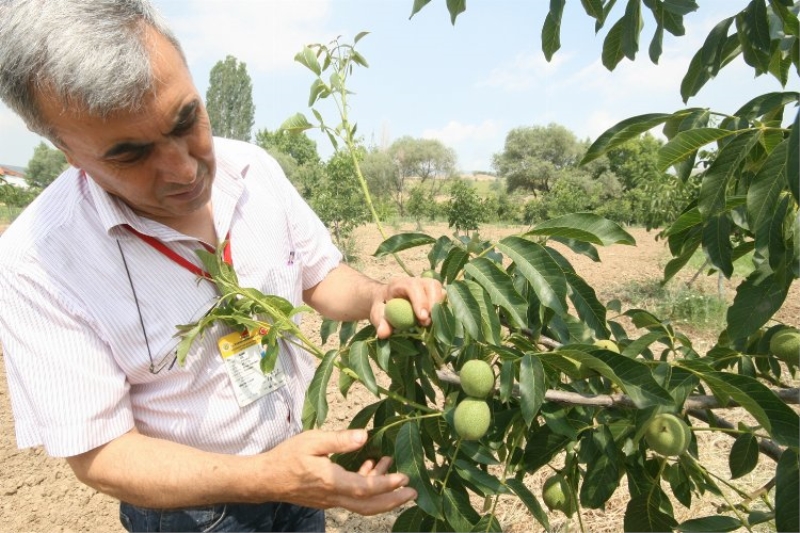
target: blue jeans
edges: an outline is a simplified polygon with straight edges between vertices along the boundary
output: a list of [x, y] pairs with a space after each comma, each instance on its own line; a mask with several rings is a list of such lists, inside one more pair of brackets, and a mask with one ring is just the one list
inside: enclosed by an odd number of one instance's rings
[[121, 502], [120, 507], [120, 520], [125, 530], [134, 532], [325, 532], [325, 511], [280, 502], [259, 504], [227, 504], [179, 509], [156, 509], [144, 508]]

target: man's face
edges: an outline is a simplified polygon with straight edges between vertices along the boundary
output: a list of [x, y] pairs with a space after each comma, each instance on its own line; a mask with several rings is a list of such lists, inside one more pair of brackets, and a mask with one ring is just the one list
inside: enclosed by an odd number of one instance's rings
[[154, 91], [147, 97], [144, 107], [135, 113], [119, 112], [105, 119], [90, 116], [73, 109], [62, 110], [61, 104], [43, 96], [40, 101], [43, 112], [63, 144], [61, 148], [72, 165], [83, 169], [106, 191], [120, 198], [138, 214], [172, 226], [180, 226], [209, 204], [215, 168], [215, 162], [210, 124], [203, 102], [179, 53], [166, 39], [150, 30], [150, 51], [155, 82]]

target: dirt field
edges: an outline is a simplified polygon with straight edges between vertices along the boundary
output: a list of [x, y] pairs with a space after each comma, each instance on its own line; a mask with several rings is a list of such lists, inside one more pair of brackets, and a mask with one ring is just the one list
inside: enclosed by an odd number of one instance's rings
[[[0, 531], [61, 532], [122, 532], [115, 500], [79, 484], [63, 460], [49, 458], [39, 449], [18, 450], [16, 446], [4, 368], [0, 382], [0, 461], [2, 472], [0, 479]], [[659, 279], [668, 255], [663, 242], [655, 240], [655, 234], [635, 229], [631, 231], [638, 243], [638, 247], [616, 246], [600, 250], [602, 263], [594, 263], [585, 258], [568, 255], [579, 273], [598, 290], [599, 299], [604, 302], [616, 297], [624, 285], [636, 280]], [[382, 240], [374, 227], [357, 232], [360, 263], [356, 266], [377, 279], [386, 279], [401, 272], [391, 258], [378, 260], [369, 256]], [[394, 515], [366, 518], [358, 517], [340, 509], [328, 511], [328, 530], [332, 532], [365, 532], [390, 531]], [[327, 428], [346, 427], [350, 418], [370, 396], [355, 386], [345, 402], [340, 398], [334, 378], [329, 395], [331, 408]], [[620, 531], [626, 500], [621, 496], [612, 498], [604, 511], [587, 511], [583, 517], [584, 526], [590, 531]], [[732, 439], [721, 434], [701, 439], [702, 462], [724, 478], [728, 478], [727, 455]], [[541, 531], [540, 527], [527, 513], [521, 505], [510, 498], [500, 504], [498, 517], [505, 530], [514, 532]], [[796, 325], [800, 319], [800, 287], [796, 284], [777, 318]], [[402, 257], [417, 274], [427, 268], [426, 251], [408, 250]], [[762, 458], [759, 468], [743, 481], [752, 491], [767, 480], [765, 464], [770, 460]], [[519, 231], [523, 228], [487, 228], [482, 231], [482, 237], [494, 239]], [[562, 515], [551, 515], [551, 525], [557, 531], [577, 530], [577, 522], [567, 524]], [[451, 232], [443, 225], [426, 227], [425, 231], [434, 236]], [[537, 494], [544, 477], [543, 472], [540, 479], [530, 475], [529, 485]], [[702, 505], [692, 511], [698, 516], [714, 513], [711, 505]], [[317, 332], [319, 320], [309, 319], [305, 326], [308, 332]], [[712, 343], [710, 339], [697, 339], [694, 346], [700, 351]], [[676, 514], [679, 520], [689, 518], [688, 511], [677, 505]], [[399, 229], [407, 231], [415, 229], [407, 226]], [[703, 278], [704, 283], [717, 283]]]

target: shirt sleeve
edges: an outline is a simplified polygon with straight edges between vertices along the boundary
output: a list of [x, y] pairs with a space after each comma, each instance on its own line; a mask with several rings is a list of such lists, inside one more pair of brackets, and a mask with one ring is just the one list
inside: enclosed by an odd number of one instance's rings
[[275, 181], [281, 184], [283, 195], [287, 202], [287, 210], [289, 221], [290, 238], [297, 260], [301, 261], [303, 266], [302, 285], [303, 290], [312, 288], [323, 280], [329, 272], [338, 266], [342, 259], [342, 254], [333, 242], [328, 229], [288, 179], [279, 165], [273, 158], [267, 157], [270, 173], [277, 177]]
[[108, 344], [103, 341], [98, 328], [87, 315], [69, 303], [66, 295], [35, 278], [35, 266], [31, 265], [32, 272], [18, 273], [3, 272], [0, 276], [0, 332], [3, 344], [3, 353], [16, 429], [17, 443], [20, 448], [43, 445], [48, 454], [55, 457], [68, 457], [88, 451], [108, 442], [132, 429], [134, 424], [128, 393], [129, 387], [124, 374], [114, 361]]

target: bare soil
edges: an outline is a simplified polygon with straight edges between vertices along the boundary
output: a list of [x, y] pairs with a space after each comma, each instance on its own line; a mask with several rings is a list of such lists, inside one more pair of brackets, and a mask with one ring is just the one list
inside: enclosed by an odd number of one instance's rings
[[[64, 461], [48, 457], [41, 449], [17, 450], [2, 356], [0, 357], [0, 435], [0, 530], [40, 532], [106, 532], [123, 531], [118, 519], [117, 501], [78, 482]], [[632, 228], [629, 232], [636, 238], [637, 246], [614, 246], [600, 250], [602, 262], [598, 263], [563, 250], [581, 276], [597, 290], [600, 300], [606, 302], [619, 296], [630, 283], [659, 279], [668, 256], [664, 243], [656, 240], [656, 233]], [[360, 228], [356, 234], [358, 262], [356, 266], [370, 276], [383, 280], [403, 273], [391, 258], [375, 259], [371, 255], [383, 240], [375, 228]], [[403, 509], [377, 517], [361, 517], [340, 509], [328, 510], [327, 529], [333, 533], [344, 532], [390, 531], [395, 516]], [[346, 399], [342, 399], [333, 378], [329, 392], [330, 412], [326, 427], [332, 429], [345, 428], [353, 415], [373, 397], [356, 384]], [[593, 532], [622, 530], [622, 519], [627, 501], [624, 490], [620, 490], [608, 503], [605, 509], [587, 511], [582, 514], [583, 527]], [[727, 459], [732, 439], [720, 434], [699, 431], [701, 462], [724, 479], [729, 479]], [[498, 507], [498, 518], [506, 531], [516, 532], [541, 531], [541, 527], [514, 498], [505, 498]], [[776, 319], [796, 325], [800, 320], [800, 288], [796, 283]], [[759, 467], [747, 477], [736, 482], [754, 491], [766, 482], [773, 467], [763, 456]], [[402, 253], [402, 258], [413, 272], [419, 273], [427, 268], [426, 249], [413, 249]], [[714, 508], [709, 502], [700, 502], [690, 511], [675, 504], [676, 519], [714, 514]], [[554, 514], [549, 517], [554, 531], [577, 530], [579, 525], [575, 518], [568, 522], [562, 514]], [[487, 227], [481, 231], [482, 238], [495, 239], [525, 229], [517, 227]], [[537, 495], [548, 472], [542, 471], [528, 477], [527, 484]], [[700, 352], [712, 344], [714, 340], [691, 335], [691, 325], [681, 329], [689, 334]], [[432, 225], [423, 229], [432, 236], [451, 233], [445, 225]], [[318, 331], [320, 320], [309, 316], [304, 326], [310, 334]], [[701, 276], [698, 282], [716, 289], [716, 280]], [[414, 226], [387, 229], [390, 234], [399, 231], [414, 231]], [[730, 416], [744, 418], [743, 414], [725, 413]], [[733, 294], [732, 283], [727, 294]]]

